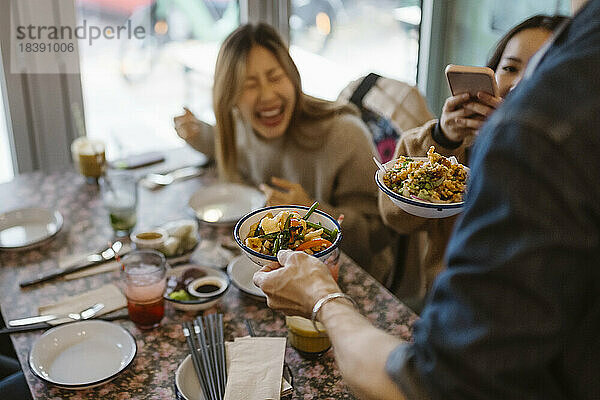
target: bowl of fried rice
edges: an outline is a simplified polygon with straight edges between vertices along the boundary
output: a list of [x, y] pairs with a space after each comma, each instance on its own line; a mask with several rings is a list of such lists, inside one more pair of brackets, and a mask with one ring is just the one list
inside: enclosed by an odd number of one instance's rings
[[414, 157], [402, 156], [385, 164], [385, 172], [379, 169], [375, 175], [375, 179], [379, 189], [389, 197], [393, 203], [406, 212], [413, 215], [426, 218], [443, 218], [455, 215], [462, 211], [464, 204], [464, 196], [467, 184], [469, 169], [452, 158], [447, 158], [435, 152], [433, 145], [427, 153], [427, 157]]

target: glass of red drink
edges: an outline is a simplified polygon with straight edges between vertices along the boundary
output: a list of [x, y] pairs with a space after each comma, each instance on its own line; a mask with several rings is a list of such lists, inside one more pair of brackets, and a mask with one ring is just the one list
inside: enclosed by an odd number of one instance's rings
[[154, 250], [141, 250], [137, 251], [133, 251], [122, 258], [123, 267], [123, 271], [122, 275], [125, 286], [125, 293], [128, 304], [129, 317], [136, 325], [139, 329], [151, 329], [158, 326], [164, 315], [164, 303], [163, 294], [166, 288], [166, 261], [164, 255]]

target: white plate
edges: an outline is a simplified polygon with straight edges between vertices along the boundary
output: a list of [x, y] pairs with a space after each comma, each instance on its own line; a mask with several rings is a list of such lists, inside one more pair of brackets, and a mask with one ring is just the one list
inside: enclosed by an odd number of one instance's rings
[[[383, 179], [383, 172], [379, 168], [375, 175], [375, 181], [380, 190], [388, 196], [393, 203], [407, 213], [424, 218], [446, 218], [458, 214], [463, 210], [464, 202], [452, 203], [433, 203], [405, 197], [393, 191], [384, 184]], [[397, 160], [395, 159], [383, 164], [387, 169], [391, 169]], [[410, 157], [416, 160], [427, 160], [427, 157]], [[465, 166], [464, 167], [469, 173], [469, 168]]]
[[234, 285], [241, 291], [247, 294], [263, 298], [266, 298], [264, 292], [253, 283], [253, 276], [261, 267], [248, 258], [246, 255], [241, 255], [234, 258], [228, 265], [227, 271]]
[[178, 367], [175, 374], [175, 389], [177, 400], [204, 400], [205, 398], [199, 381], [192, 362], [191, 355], [188, 355]]
[[262, 192], [252, 187], [238, 184], [226, 183], [221, 184], [217, 184], [203, 188], [193, 194], [188, 203], [189, 206], [200, 221], [211, 224], [233, 225], [243, 216], [252, 211], [265, 205], [266, 199]]
[[20, 250], [33, 248], [42, 244], [58, 233], [62, 227], [63, 223], [63, 217], [58, 211], [41, 208], [24, 208], [0, 214], [0, 249], [11, 250]]
[[85, 389], [103, 384], [113, 379], [132, 363], [137, 351], [136, 342], [130, 333], [116, 324], [99, 320], [91, 320], [62, 325], [46, 331], [34, 344], [29, 355], [29, 365], [33, 373], [43, 381], [61, 387], [71, 389]]

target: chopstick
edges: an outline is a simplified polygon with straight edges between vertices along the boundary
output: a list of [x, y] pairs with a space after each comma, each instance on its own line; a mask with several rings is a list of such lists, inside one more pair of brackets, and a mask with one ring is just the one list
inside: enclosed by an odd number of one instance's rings
[[204, 325], [200, 316], [193, 323], [197, 341], [198, 341], [203, 368], [203, 374], [207, 384], [209, 390], [205, 393], [208, 399], [213, 400], [218, 400], [216, 390], [214, 384], [215, 379], [211, 367], [210, 358], [207, 347], [206, 339], [204, 331]]
[[211, 313], [205, 320], [207, 323], [208, 332], [207, 330], [207, 337], [209, 340], [209, 347], [211, 358], [212, 364], [214, 371], [216, 379], [216, 387], [218, 394], [218, 398], [222, 399], [224, 393], [223, 392], [221, 382], [221, 377], [219, 363], [219, 358], [217, 348], [217, 339], [215, 315]]
[[226, 374], [225, 356], [223, 326], [223, 318], [222, 314], [216, 315], [212, 314], [206, 317], [198, 317], [192, 322], [183, 322], [182, 327], [191, 355], [196, 372], [206, 399], [209, 400], [222, 400], [225, 392]]
[[198, 379], [201, 384], [204, 393], [207, 394], [209, 393], [208, 384], [207, 384], [203, 370], [200, 365], [200, 356], [198, 352], [196, 344], [194, 342], [193, 336], [191, 332], [193, 332], [192, 324], [186, 321], [182, 323], [183, 333], [186, 339], [191, 355], [193, 363]]
[[182, 323], [183, 332], [189, 347], [196, 372], [204, 393], [204, 397], [208, 400], [221, 400], [224, 398], [227, 375], [226, 373], [225, 354], [224, 336], [223, 329], [223, 318], [222, 314], [211, 314], [206, 317], [197, 317], [194, 321]]
[[223, 316], [222, 314], [218, 314], [217, 317], [218, 335], [217, 337], [218, 341], [220, 362], [219, 369], [221, 374], [222, 380], [221, 379], [222, 387], [223, 394], [224, 396], [227, 377], [226, 365], [225, 344], [224, 339]]

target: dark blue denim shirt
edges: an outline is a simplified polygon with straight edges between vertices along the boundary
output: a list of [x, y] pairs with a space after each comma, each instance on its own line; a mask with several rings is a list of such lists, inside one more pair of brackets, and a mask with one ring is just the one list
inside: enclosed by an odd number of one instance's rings
[[600, 0], [591, 0], [555, 42], [530, 78], [520, 84], [485, 125], [473, 149], [470, 180], [465, 209], [457, 224], [447, 250], [447, 270], [437, 278], [420, 321], [415, 326], [413, 344], [399, 346], [389, 357], [386, 370], [410, 398], [463, 399], [600, 399]]

